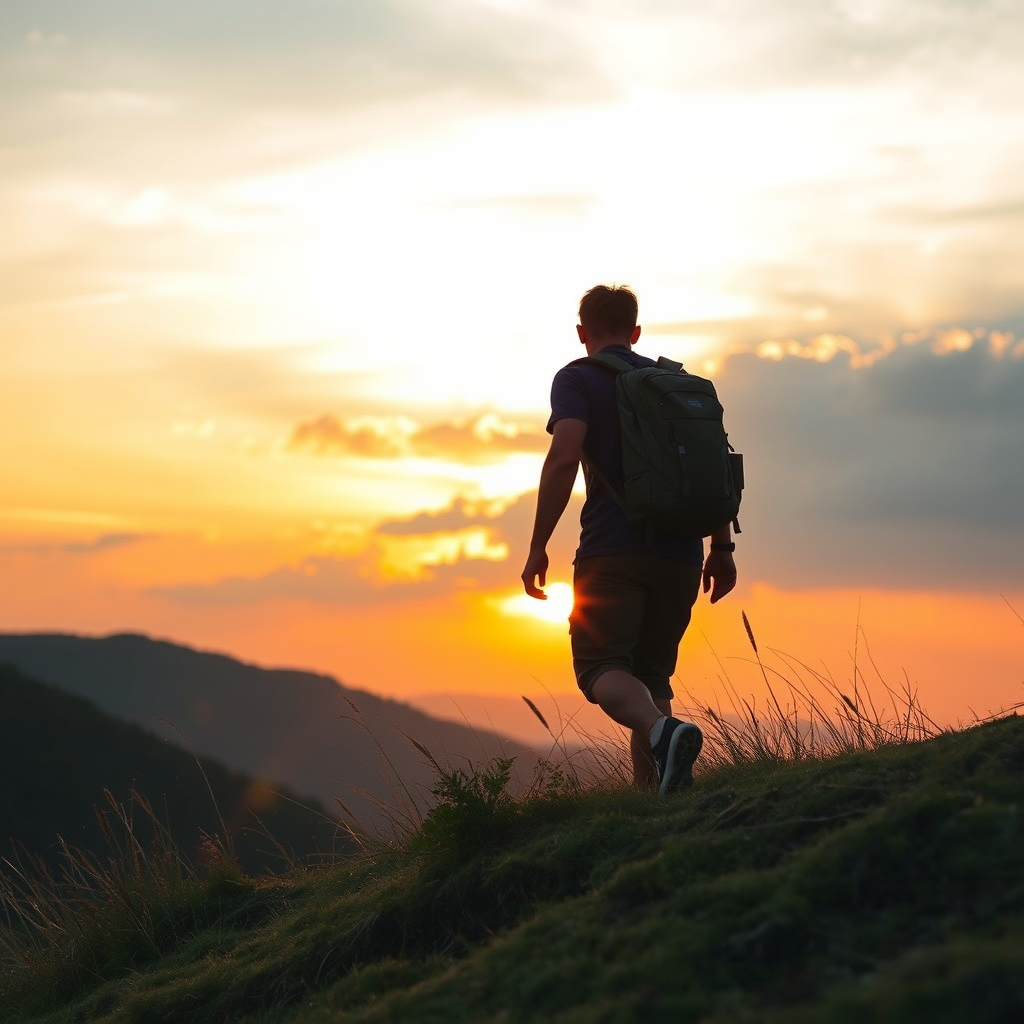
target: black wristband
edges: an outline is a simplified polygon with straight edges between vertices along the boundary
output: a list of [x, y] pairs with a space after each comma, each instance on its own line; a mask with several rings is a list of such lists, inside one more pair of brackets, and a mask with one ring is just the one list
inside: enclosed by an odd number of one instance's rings
[[712, 551], [728, 552], [731, 553], [735, 551], [736, 547], [735, 542], [719, 543], [712, 542], [711, 547], [710, 545]]

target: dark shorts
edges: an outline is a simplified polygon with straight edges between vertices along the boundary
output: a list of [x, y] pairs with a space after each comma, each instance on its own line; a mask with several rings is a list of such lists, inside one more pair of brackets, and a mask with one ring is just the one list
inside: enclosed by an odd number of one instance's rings
[[574, 606], [569, 620], [573, 664], [579, 687], [589, 701], [594, 702], [591, 690], [596, 679], [608, 669], [625, 669], [645, 683], [653, 697], [671, 699], [673, 695], [669, 680], [675, 670], [679, 643], [689, 623], [701, 580], [701, 567], [648, 554], [592, 555], [577, 559], [574, 575]]

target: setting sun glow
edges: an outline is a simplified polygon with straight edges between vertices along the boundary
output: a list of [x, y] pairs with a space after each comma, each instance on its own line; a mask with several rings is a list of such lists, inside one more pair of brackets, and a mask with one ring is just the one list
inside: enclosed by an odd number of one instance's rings
[[573, 592], [570, 584], [562, 582], [554, 582], [543, 589], [547, 596], [546, 600], [534, 599], [523, 592], [500, 600], [499, 607], [504, 614], [528, 616], [549, 623], [565, 624], [572, 609], [573, 601]]

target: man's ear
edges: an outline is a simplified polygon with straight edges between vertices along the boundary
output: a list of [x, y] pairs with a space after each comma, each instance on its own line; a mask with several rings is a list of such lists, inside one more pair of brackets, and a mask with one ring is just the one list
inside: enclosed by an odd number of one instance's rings
[[630, 336], [630, 344], [631, 346], [636, 344], [640, 336], [641, 332], [641, 327], [638, 323], [633, 330]]
[[586, 334], [582, 324], [577, 324], [576, 329], [579, 339], [580, 343], [586, 345]]

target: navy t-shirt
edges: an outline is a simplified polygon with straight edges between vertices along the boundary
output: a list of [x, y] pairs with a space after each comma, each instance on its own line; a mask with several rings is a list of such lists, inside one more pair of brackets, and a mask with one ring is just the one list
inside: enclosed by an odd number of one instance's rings
[[[621, 440], [615, 393], [615, 375], [599, 366], [577, 366], [567, 365], [556, 373], [551, 386], [551, 414], [546, 428], [550, 434], [559, 419], [578, 419], [588, 424], [583, 449], [585, 460], [593, 463], [620, 494], [624, 485], [621, 457]], [[630, 525], [622, 509], [599, 478], [589, 471], [585, 461], [584, 466], [587, 495], [580, 518], [581, 532], [576, 558], [599, 554], [621, 554], [651, 551], [659, 556], [700, 566], [703, 561], [703, 543], [701, 538], [679, 537]], [[655, 361], [624, 346], [613, 346], [602, 350], [626, 360], [636, 366], [653, 365]]]

